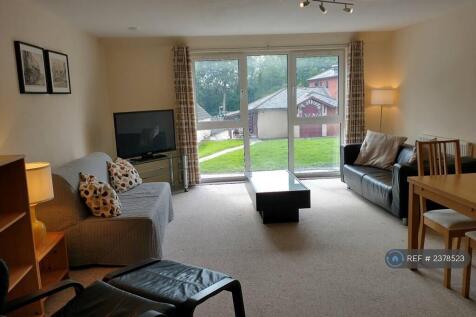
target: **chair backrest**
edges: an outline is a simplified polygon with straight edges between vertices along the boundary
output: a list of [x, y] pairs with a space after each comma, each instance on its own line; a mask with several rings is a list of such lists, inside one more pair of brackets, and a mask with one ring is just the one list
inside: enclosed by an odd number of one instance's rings
[[1, 258], [0, 261], [0, 315], [4, 310], [8, 292], [9, 284], [9, 274], [7, 264]]
[[[418, 173], [419, 177], [425, 175], [425, 168], [428, 167], [429, 175], [448, 175], [449, 167], [452, 155], [454, 158], [454, 170], [455, 174], [462, 174], [460, 140], [433, 140], [431, 141], [417, 141], [417, 151]], [[451, 152], [449, 151], [454, 149], [454, 153]], [[424, 164], [428, 161], [428, 165]]]

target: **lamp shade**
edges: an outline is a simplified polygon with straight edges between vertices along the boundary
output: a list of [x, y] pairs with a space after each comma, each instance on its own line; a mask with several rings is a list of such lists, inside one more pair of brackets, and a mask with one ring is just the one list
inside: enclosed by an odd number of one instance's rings
[[390, 105], [394, 104], [394, 90], [392, 89], [372, 89], [371, 92], [371, 104], [374, 105]]
[[43, 202], [53, 199], [54, 197], [50, 164], [46, 162], [36, 162], [32, 163], [26, 163], [26, 173], [27, 177], [28, 193], [30, 205], [34, 205]]

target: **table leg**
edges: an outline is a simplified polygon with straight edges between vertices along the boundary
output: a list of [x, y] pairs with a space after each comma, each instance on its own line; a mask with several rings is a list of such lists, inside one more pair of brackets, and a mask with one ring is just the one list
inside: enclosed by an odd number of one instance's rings
[[408, 249], [418, 249], [418, 232], [420, 220], [420, 202], [419, 197], [414, 191], [414, 184], [410, 183], [409, 186], [409, 195], [408, 218]]
[[472, 252], [472, 240], [469, 237], [465, 238], [465, 246], [466, 244], [465, 251], [470, 255], [469, 262], [465, 267], [463, 271], [463, 282], [462, 293], [463, 297], [468, 298], [469, 298], [470, 285], [471, 273]]

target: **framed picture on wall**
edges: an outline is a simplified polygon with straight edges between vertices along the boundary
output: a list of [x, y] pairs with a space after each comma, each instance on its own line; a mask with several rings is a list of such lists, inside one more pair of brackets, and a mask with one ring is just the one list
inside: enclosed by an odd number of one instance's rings
[[15, 41], [14, 43], [17, 66], [20, 93], [25, 94], [40, 94], [48, 92], [44, 50], [40, 47], [18, 41]]
[[71, 94], [71, 88], [69, 68], [68, 57], [67, 55], [62, 53], [49, 50], [45, 50], [45, 56], [47, 75], [48, 91], [52, 94]]

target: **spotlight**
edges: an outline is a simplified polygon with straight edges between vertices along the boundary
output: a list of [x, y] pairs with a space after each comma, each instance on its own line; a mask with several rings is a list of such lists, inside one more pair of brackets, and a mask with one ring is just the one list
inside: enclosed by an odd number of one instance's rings
[[351, 7], [346, 6], [348, 5], [346, 4], [344, 9], [342, 10], [345, 12], [351, 14], [353, 13], [353, 9], [352, 5]]
[[319, 8], [322, 14], [326, 14], [327, 12], [327, 10], [324, 6], [323, 2], [321, 2], [319, 6]]
[[303, 8], [309, 5], [310, 3], [310, 1], [308, 0], [303, 0], [305, 1], [301, 1], [299, 5], [302, 9]]

